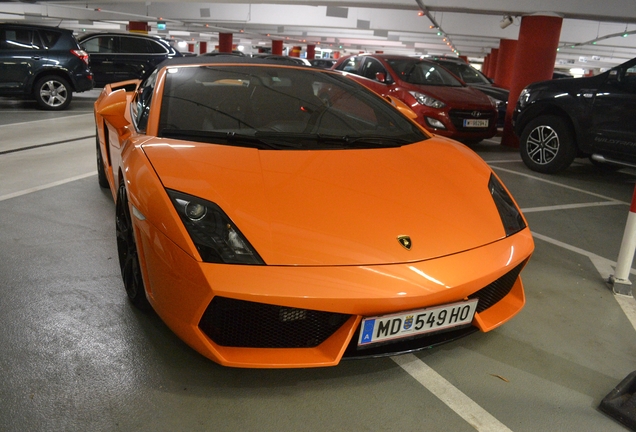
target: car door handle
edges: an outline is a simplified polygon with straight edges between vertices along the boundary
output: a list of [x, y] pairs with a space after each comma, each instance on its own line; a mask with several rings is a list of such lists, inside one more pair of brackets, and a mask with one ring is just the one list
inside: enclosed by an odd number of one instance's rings
[[583, 97], [586, 98], [592, 98], [594, 97], [594, 93], [583, 93]]

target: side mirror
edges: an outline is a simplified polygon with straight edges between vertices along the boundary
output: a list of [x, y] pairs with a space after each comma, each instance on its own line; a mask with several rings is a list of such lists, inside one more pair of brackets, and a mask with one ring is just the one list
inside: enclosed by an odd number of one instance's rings
[[382, 83], [386, 83], [387, 81], [387, 76], [385, 72], [377, 72], [375, 75], [375, 79], [380, 82]]
[[616, 83], [621, 81], [621, 75], [622, 71], [619, 69], [613, 69], [609, 71], [608, 78], [608, 82], [612, 83]]
[[125, 117], [126, 104], [127, 104], [126, 90], [122, 88], [110, 93], [105, 97], [97, 101], [96, 112], [101, 116], [109, 123], [117, 129], [120, 130], [131, 124]]
[[400, 113], [413, 120], [417, 119], [417, 114], [406, 104], [402, 101], [392, 96], [388, 95], [384, 98], [401, 112]]

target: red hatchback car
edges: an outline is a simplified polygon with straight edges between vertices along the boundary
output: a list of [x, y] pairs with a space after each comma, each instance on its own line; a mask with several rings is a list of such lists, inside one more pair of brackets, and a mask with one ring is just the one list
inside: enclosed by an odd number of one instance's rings
[[391, 95], [405, 102], [417, 115], [417, 122], [433, 133], [465, 142], [477, 142], [494, 136], [497, 131], [497, 112], [495, 102], [481, 92], [468, 86], [446, 69], [438, 64], [412, 57], [393, 55], [359, 55], [342, 58], [332, 68], [347, 73], [352, 78], [383, 96]]

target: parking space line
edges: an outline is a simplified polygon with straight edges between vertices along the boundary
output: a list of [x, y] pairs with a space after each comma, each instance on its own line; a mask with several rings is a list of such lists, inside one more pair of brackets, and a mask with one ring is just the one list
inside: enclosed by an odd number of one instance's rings
[[462, 418], [478, 431], [507, 432], [511, 432], [511, 430], [436, 372], [413, 354], [405, 354], [403, 355], [391, 357], [394, 362], [398, 365]]
[[618, 200], [610, 197], [567, 185], [525, 173], [520, 172], [499, 167], [491, 167], [497, 170], [529, 178], [545, 183], [571, 190], [604, 199], [605, 200], [611, 201], [628, 205], [632, 204], [631, 203]]
[[618, 205], [625, 205], [625, 203], [617, 201], [605, 201], [601, 202], [597, 202], [585, 203], [573, 204], [561, 205], [549, 206], [537, 207], [525, 208], [521, 209], [524, 214], [526, 213], [539, 212], [549, 211], [564, 210], [582, 208], [601, 206]]
[[[44, 119], [27, 121], [23, 122], [15, 123], [0, 124], [0, 128], [5, 127], [11, 127], [25, 125], [33, 125], [34, 123], [45, 122], [59, 122], [61, 118], [47, 118], [49, 119]], [[91, 112], [84, 114], [73, 115], [61, 117], [65, 120], [79, 117], [84, 117], [89, 115], [93, 116], [94, 114]], [[16, 111], [11, 111], [14, 112]]]
[[[602, 257], [593, 253], [551, 238], [532, 231], [532, 237], [545, 241], [554, 245], [588, 257], [596, 268], [603, 281], [607, 281], [610, 275], [614, 273], [614, 269], [616, 266], [616, 262]], [[631, 296], [626, 296], [614, 294], [614, 297], [630, 322], [636, 331], [636, 300]], [[630, 274], [636, 274], [635, 270], [631, 269]]]
[[23, 190], [0, 196], [0, 201], [6, 200], [31, 193], [60, 185], [92, 176], [97, 174], [97, 170], [93, 172], [87, 173], [76, 176], [71, 177], [57, 181], [46, 184]]

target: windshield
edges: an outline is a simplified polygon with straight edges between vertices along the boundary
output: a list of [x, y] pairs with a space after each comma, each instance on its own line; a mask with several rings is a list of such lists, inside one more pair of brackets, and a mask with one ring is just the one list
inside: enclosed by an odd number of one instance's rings
[[444, 67], [450, 71], [455, 75], [461, 79], [467, 84], [486, 84], [491, 85], [490, 81], [480, 72], [478, 70], [467, 64], [463, 64], [459, 63], [443, 61], [440, 60], [439, 63]]
[[428, 137], [406, 118], [376, 95], [347, 78], [310, 69], [302, 70], [294, 68], [257, 65], [173, 67], [167, 72], [162, 101], [158, 136], [162, 137], [268, 149], [322, 149], [400, 146], [424, 140]]
[[415, 59], [386, 59], [401, 80], [411, 84], [421, 85], [450, 86], [459, 87], [463, 86], [461, 82], [457, 80], [454, 76], [442, 67], [434, 63]]

